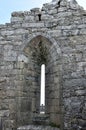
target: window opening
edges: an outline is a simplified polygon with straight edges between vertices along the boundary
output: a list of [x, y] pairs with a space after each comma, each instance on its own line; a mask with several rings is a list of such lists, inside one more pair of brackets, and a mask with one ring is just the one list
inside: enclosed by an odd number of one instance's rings
[[41, 67], [41, 82], [40, 95], [40, 114], [44, 114], [45, 112], [45, 64], [42, 64]]
[[38, 14], [39, 20], [40, 22], [41, 20], [41, 14]]

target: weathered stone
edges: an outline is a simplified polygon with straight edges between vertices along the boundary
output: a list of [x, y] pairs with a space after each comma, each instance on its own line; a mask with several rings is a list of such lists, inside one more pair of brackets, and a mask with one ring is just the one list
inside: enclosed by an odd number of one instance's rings
[[17, 29], [13, 32], [17, 35], [19, 34], [23, 34], [28, 33], [28, 30], [24, 29]]
[[2, 31], [1, 33], [2, 37], [4, 35], [13, 35], [14, 33], [14, 31], [12, 30], [5, 30], [7, 31]]
[[36, 17], [32, 16], [28, 15], [30, 16], [25, 16], [25, 21], [33, 22], [35, 18]]
[[85, 90], [77, 90], [76, 92], [77, 96], [85, 95]]
[[[51, 130], [58, 130], [57, 127], [61, 127], [62, 130], [78, 129], [79, 126], [84, 130], [85, 126], [82, 124], [86, 124], [86, 41], [86, 12], [78, 4], [75, 0], [67, 1], [69, 0], [52, 0], [52, 2], [43, 5], [42, 9], [36, 8], [30, 10], [32, 11], [17, 12], [13, 12], [11, 16], [11, 22], [4, 25], [0, 25], [0, 127], [2, 126], [4, 130], [16, 130], [19, 126], [18, 130], [28, 129]], [[40, 86], [41, 68], [41, 64], [45, 64], [45, 69], [46, 67], [45, 74], [46, 79], [45, 86], [45, 117], [48, 115], [49, 120], [48, 125], [50, 124], [51, 126], [32, 126], [28, 124], [33, 124], [32, 119], [35, 113], [36, 114], [40, 115]], [[1, 123], [1, 119], [4, 121]], [[52, 126], [55, 126], [55, 128], [51, 127]], [[19, 127], [24, 126], [25, 127]]]
[[18, 11], [20, 12], [14, 12], [10, 15], [13, 17], [16, 17], [14, 16], [19, 17], [17, 16], [23, 17], [24, 16], [24, 12], [22, 11]]
[[12, 17], [11, 20], [11, 22], [22, 22], [23, 20], [23, 18], [19, 17], [20, 18], [16, 17]]
[[52, 36], [52, 37], [56, 36], [57, 37], [61, 36], [61, 30], [51, 30], [53, 31], [48, 31], [48, 34]]
[[56, 12], [57, 14], [57, 9], [52, 9], [54, 10], [50, 10], [49, 13], [51, 15], [55, 14]]
[[8, 50], [5, 52], [4, 53], [4, 60], [7, 61], [16, 61], [17, 57], [17, 53], [15, 51], [11, 50], [12, 51]]
[[29, 129], [33, 130], [37, 130], [35, 129], [40, 130], [59, 130], [59, 128], [55, 128], [48, 126], [44, 126], [40, 125], [42, 126], [29, 125], [30, 126], [23, 126], [18, 128], [17, 130], [31, 130]]
[[34, 27], [32, 28], [39, 27], [37, 28], [41, 27], [44, 27], [44, 23], [25, 23], [21, 25], [24, 27], [31, 27], [29, 28]]
[[9, 110], [4, 110], [0, 111], [0, 117], [6, 116], [4, 117], [9, 117]]
[[18, 60], [19, 62], [23, 62], [27, 63], [28, 62], [28, 58], [25, 56], [21, 54], [21, 55], [18, 56]]

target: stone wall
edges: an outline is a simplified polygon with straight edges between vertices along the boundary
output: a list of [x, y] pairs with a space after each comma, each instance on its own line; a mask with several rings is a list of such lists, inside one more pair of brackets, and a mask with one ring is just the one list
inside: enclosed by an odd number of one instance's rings
[[[42, 9], [36, 8], [29, 10], [31, 11], [19, 12], [13, 12], [11, 15], [11, 22], [4, 25], [0, 25], [0, 125], [1, 129], [6, 130], [14, 130], [18, 127], [22, 125], [27, 125], [32, 123], [32, 119], [34, 112], [38, 112], [39, 101], [40, 83], [40, 66], [37, 62], [37, 59], [32, 56], [34, 51], [34, 47], [36, 47], [41, 40], [48, 50], [46, 69], [46, 113], [49, 114], [50, 119], [50, 123], [56, 124], [57, 126], [61, 126], [61, 130], [72, 130], [76, 129], [86, 123], [86, 12], [83, 8], [79, 6], [75, 0], [68, 1], [66, 0], [53, 0], [52, 2], [43, 5]], [[35, 55], [38, 55], [38, 53], [35, 49]]]

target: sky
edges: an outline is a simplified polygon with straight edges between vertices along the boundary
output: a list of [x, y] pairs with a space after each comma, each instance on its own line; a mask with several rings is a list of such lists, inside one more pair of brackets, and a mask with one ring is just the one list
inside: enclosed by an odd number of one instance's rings
[[[17, 11], [28, 11], [33, 8], [37, 7], [41, 8], [44, 3], [47, 3], [53, 1], [51, 0], [0, 0], [0, 24], [9, 23], [10, 22], [11, 14], [12, 12]], [[80, 4], [79, 5], [83, 6], [86, 11], [86, 0], [78, 0], [76, 1]]]

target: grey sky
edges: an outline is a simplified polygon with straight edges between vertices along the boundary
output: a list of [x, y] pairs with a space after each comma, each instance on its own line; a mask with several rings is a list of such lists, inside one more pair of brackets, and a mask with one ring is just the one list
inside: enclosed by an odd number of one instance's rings
[[[27, 11], [31, 9], [32, 8], [36, 7], [40, 7], [41, 8], [43, 3], [51, 2], [53, 0], [1, 0], [0, 3], [0, 24], [2, 24], [10, 22], [11, 13], [15, 11]], [[85, 8], [86, 10], [86, 0], [77, 0], [79, 4]]]

